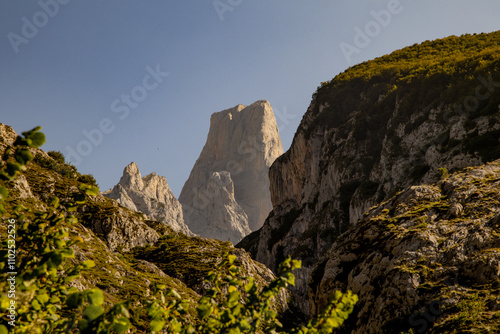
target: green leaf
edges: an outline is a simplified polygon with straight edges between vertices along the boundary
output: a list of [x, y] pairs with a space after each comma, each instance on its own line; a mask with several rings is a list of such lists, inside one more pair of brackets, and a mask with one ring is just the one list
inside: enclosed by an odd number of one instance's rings
[[36, 127], [31, 130], [23, 132], [22, 133], [23, 136], [28, 137], [32, 134], [41, 130], [43, 128], [40, 126], [38, 126]]
[[122, 303], [120, 304], [119, 305], [119, 313], [117, 314], [120, 314], [127, 318], [131, 317], [130, 316], [130, 314], [128, 308]]
[[6, 169], [8, 176], [12, 177], [16, 175], [21, 169], [23, 167], [19, 163], [9, 162], [8, 161]]
[[92, 186], [92, 187], [85, 190], [86, 194], [88, 194], [90, 196], [96, 196], [98, 195], [100, 191], [98, 187]]
[[240, 298], [240, 293], [237, 291], [236, 291], [229, 293], [229, 294], [227, 298], [227, 303], [228, 307], [233, 307], [238, 303]]
[[61, 256], [65, 258], [74, 258], [74, 252], [72, 248], [64, 248], [66, 249], [61, 249]]
[[160, 332], [165, 326], [166, 322], [161, 320], [155, 319], [150, 322], [150, 327], [153, 332]]
[[45, 293], [43, 294], [37, 295], [36, 298], [40, 303], [44, 304], [48, 302], [49, 300], [49, 295]]
[[50, 205], [54, 207], [54, 208], [58, 208], [59, 207], [59, 203], [60, 201], [58, 197], [53, 197], [51, 200]]
[[[55, 251], [51, 254], [50, 258], [52, 262], [53, 265], [58, 266], [62, 263], [63, 259], [63, 255], [60, 253]], [[49, 263], [49, 267], [51, 266]]]
[[32, 284], [36, 282], [36, 278], [33, 278], [29, 279], [25, 277], [23, 281], [22, 282], [24, 286], [29, 288]]
[[0, 298], [0, 308], [4, 310], [5, 310], [9, 307], [10, 303], [10, 299], [6, 297], [8, 296], [7, 295], [2, 295]]
[[56, 295], [54, 295], [50, 298], [50, 302], [53, 303], [59, 303], [61, 302], [60, 298]]
[[8, 193], [9, 193], [7, 189], [5, 187], [1, 186], [0, 187], [0, 201], [4, 200], [8, 198]]
[[66, 304], [71, 308], [76, 308], [80, 306], [83, 302], [83, 301], [79, 292], [75, 292], [77, 293], [72, 293], [68, 296], [66, 300]]
[[103, 292], [99, 289], [95, 288], [97, 289], [90, 289], [88, 292], [88, 299], [90, 304], [99, 306], [103, 304], [104, 300]]
[[212, 312], [212, 308], [210, 305], [206, 304], [202, 304], [197, 307], [198, 316], [202, 319], [204, 319], [208, 317]]
[[33, 160], [33, 156], [32, 155], [28, 149], [17, 149], [15, 155], [15, 157], [16, 161], [22, 165], [26, 165], [29, 161]]
[[41, 308], [41, 306], [39, 302], [35, 299], [31, 302], [31, 306], [32, 306], [34, 310], [39, 311]]
[[36, 132], [29, 135], [29, 139], [31, 139], [31, 144], [28, 146], [35, 147], [39, 147], [43, 145], [45, 143], [46, 139], [44, 133], [40, 132]]
[[0, 325], [0, 334], [8, 334], [8, 330], [4, 325]]
[[103, 309], [99, 306], [93, 305], [88, 305], [84, 310], [82, 314], [85, 319], [89, 322], [91, 322], [96, 319], [104, 313]]
[[252, 292], [255, 291], [256, 285], [255, 287], [255, 282], [253, 278], [251, 278], [248, 284], [246, 284], [244, 288], [246, 293], [250, 293], [252, 290]]
[[88, 323], [89, 323], [86, 319], [82, 319], [78, 321], [78, 327], [80, 331], [83, 331], [87, 329], [88, 327]]
[[236, 258], [236, 256], [234, 255], [228, 255], [228, 260], [230, 265], [231, 263], [231, 266], [234, 262]]
[[130, 325], [130, 320], [124, 317], [120, 317], [120, 318], [114, 320], [112, 326], [111, 325], [111, 330], [116, 332], [119, 333], [123, 332], [129, 329]]
[[166, 294], [169, 296], [171, 296], [177, 299], [181, 299], [182, 298], [179, 293], [175, 290], [174, 289], [170, 289], [168, 293]]
[[95, 264], [93, 260], [87, 260], [83, 262], [83, 265], [84, 269], [89, 269], [95, 267]]

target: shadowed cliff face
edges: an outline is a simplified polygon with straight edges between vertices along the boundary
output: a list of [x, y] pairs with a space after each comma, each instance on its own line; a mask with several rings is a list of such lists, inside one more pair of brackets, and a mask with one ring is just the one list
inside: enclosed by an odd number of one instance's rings
[[252, 231], [260, 228], [272, 208], [269, 190], [269, 168], [276, 158], [283, 153], [283, 150], [274, 114], [268, 101], [258, 101], [247, 107], [240, 105], [211, 115], [210, 128], [206, 143], [187, 180], [178, 199], [183, 206], [184, 218], [191, 230], [201, 236], [226, 240], [236, 243]]
[[287, 255], [303, 260], [303, 267], [298, 275], [296, 290], [300, 306], [305, 312], [309, 311], [307, 287], [313, 265], [324, 256], [338, 236], [356, 223], [369, 208], [393, 196], [397, 191], [412, 185], [435, 182], [440, 178], [439, 168], [444, 167], [451, 171], [470, 166], [476, 166], [500, 157], [500, 32], [473, 36], [454, 37], [413, 46], [349, 69], [318, 89], [298, 129], [290, 149], [271, 166], [269, 175], [273, 209], [261, 230], [244, 239], [239, 245], [252, 253], [254, 258], [273, 269]]

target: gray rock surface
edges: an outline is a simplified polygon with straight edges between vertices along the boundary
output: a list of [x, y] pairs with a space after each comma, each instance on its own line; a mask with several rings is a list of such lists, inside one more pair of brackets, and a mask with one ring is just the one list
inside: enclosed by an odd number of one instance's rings
[[283, 151], [278, 129], [272, 108], [268, 101], [258, 101], [249, 106], [239, 105], [233, 108], [215, 113], [211, 116], [210, 128], [206, 143], [187, 180], [179, 197], [183, 207], [185, 221], [192, 231], [202, 236], [237, 242], [246, 235], [261, 227], [272, 208], [269, 187], [268, 169], [274, 161]]
[[[311, 314], [317, 314], [328, 302], [336, 290], [344, 291], [349, 290], [358, 295], [360, 299], [344, 333], [404, 333], [411, 327], [415, 332], [448, 333], [462, 325], [472, 327], [481, 332], [480, 319], [489, 318], [491, 310], [486, 305], [497, 298], [490, 288], [500, 283], [500, 235], [498, 231], [500, 224], [500, 159], [490, 164], [465, 170], [441, 181], [434, 185], [411, 186], [380, 205], [373, 208], [353, 227], [338, 238], [326, 255], [314, 268], [309, 282], [309, 295]], [[477, 301], [474, 307], [478, 313], [475, 317], [476, 324], [457, 321], [464, 316], [459, 305], [472, 301], [475, 293], [481, 294], [479, 302], [485, 305], [480, 307]], [[493, 330], [489, 323], [483, 327]], [[426, 320], [424, 312], [428, 313]]]
[[118, 184], [111, 189], [103, 193], [107, 197], [115, 200], [124, 206], [132, 210], [141, 212], [147, 215], [150, 219], [162, 222], [170, 226], [176, 231], [182, 232], [188, 235], [193, 234], [184, 222], [183, 217], [182, 208], [179, 202], [175, 197], [169, 187], [166, 178], [152, 173], [142, 178], [138, 166], [133, 162], [124, 168], [123, 174]]

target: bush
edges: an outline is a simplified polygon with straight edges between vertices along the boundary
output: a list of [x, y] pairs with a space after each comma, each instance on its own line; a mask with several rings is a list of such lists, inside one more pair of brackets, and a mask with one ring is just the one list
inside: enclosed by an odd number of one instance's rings
[[57, 151], [50, 151], [46, 153], [57, 162], [63, 164], [65, 163], [65, 159], [63, 154], [61, 152]]
[[92, 174], [81, 174], [77, 179], [77, 181], [90, 185], [94, 186], [98, 186], [96, 181]]
[[[274, 305], [282, 289], [295, 284], [295, 278], [291, 271], [301, 267], [300, 261], [293, 260], [289, 257], [279, 265], [277, 278], [261, 289], [257, 285], [252, 278], [240, 276], [239, 268], [234, 263], [236, 256], [226, 254], [216, 271], [210, 272], [207, 278], [207, 284], [212, 287], [198, 302], [196, 309], [198, 314], [199, 322], [195, 324], [188, 322], [185, 315], [188, 307], [187, 301], [183, 301], [178, 293], [172, 289], [168, 290], [167, 295], [172, 299], [167, 302], [163, 293], [164, 286], [151, 289], [156, 292], [156, 298], [148, 306], [148, 313], [152, 318], [150, 330], [154, 333], [162, 331], [168, 333], [198, 333], [202, 334], [223, 333], [266, 333], [285, 334], [277, 331], [283, 325], [276, 319], [277, 315]], [[349, 291], [345, 295], [337, 290], [333, 299], [319, 316], [299, 328], [294, 329], [289, 333], [296, 334], [326, 334], [341, 326], [353, 310], [358, 298]]]
[[[63, 176], [75, 179], [79, 175], [76, 170], [76, 168], [72, 165], [64, 163], [64, 157], [59, 155], [55, 154], [55, 158], [49, 153], [50, 158], [45, 157], [41, 154], [37, 154], [34, 159], [34, 162], [38, 165], [46, 169], [54, 171], [58, 173]], [[63, 161], [61, 163], [61, 156]], [[52, 151], [50, 152], [60, 153]]]

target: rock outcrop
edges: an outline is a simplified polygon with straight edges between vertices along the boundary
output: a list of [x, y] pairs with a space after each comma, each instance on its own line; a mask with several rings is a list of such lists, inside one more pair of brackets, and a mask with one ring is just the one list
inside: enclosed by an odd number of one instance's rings
[[204, 237], [226, 241], [230, 241], [235, 243], [243, 237], [251, 232], [248, 225], [248, 217], [246, 213], [236, 201], [234, 193], [234, 184], [228, 171], [222, 171], [220, 172], [213, 172], [207, 181], [199, 187], [197, 192], [193, 193], [191, 199], [193, 203], [198, 204], [203, 207], [203, 210], [194, 210], [190, 211], [184, 209], [189, 220], [191, 228]]
[[268, 169], [276, 158], [282, 154], [283, 150], [274, 114], [268, 101], [258, 101], [249, 106], [239, 105], [233, 108], [215, 113], [211, 116], [210, 128], [206, 143], [187, 180], [178, 199], [182, 203], [185, 222], [193, 232], [201, 236], [226, 240], [236, 243], [249, 233], [261, 227], [272, 208], [269, 187]]
[[406, 333], [411, 327], [415, 333], [463, 333], [472, 328], [478, 332], [499, 332], [500, 324], [495, 320], [500, 309], [498, 293], [493, 291], [500, 283], [500, 160], [488, 165], [467, 169], [433, 185], [412, 186], [371, 210], [356, 225], [340, 236], [327, 253], [325, 258], [314, 267], [309, 284], [309, 295], [312, 315], [318, 313], [329, 301], [336, 290], [344, 291], [351, 290], [359, 296], [359, 302], [342, 333]]
[[159, 221], [168, 225], [176, 231], [182, 232], [188, 235], [193, 235], [184, 222], [181, 204], [175, 197], [169, 187], [166, 178], [152, 173], [142, 178], [139, 169], [136, 163], [133, 162], [124, 168], [123, 174], [118, 184], [111, 189], [103, 193], [107, 197], [115, 200], [122, 205], [134, 211], [138, 211], [147, 215], [150, 219]]
[[500, 157], [500, 77], [498, 56], [490, 57], [499, 52], [500, 32], [470, 36], [454, 37], [412, 46], [383, 57], [353, 67], [319, 87], [297, 131], [290, 149], [270, 167], [270, 182], [273, 210], [262, 228], [244, 239], [239, 245], [252, 253], [254, 258], [273, 269], [288, 255], [303, 260], [303, 267], [297, 277], [296, 294], [301, 307], [305, 312], [309, 311], [307, 285], [313, 266], [331, 246], [338, 236], [356, 223], [370, 207], [391, 197], [399, 190], [412, 185], [436, 182], [440, 176], [439, 169], [444, 167], [451, 171], [470, 166], [476, 166]]

